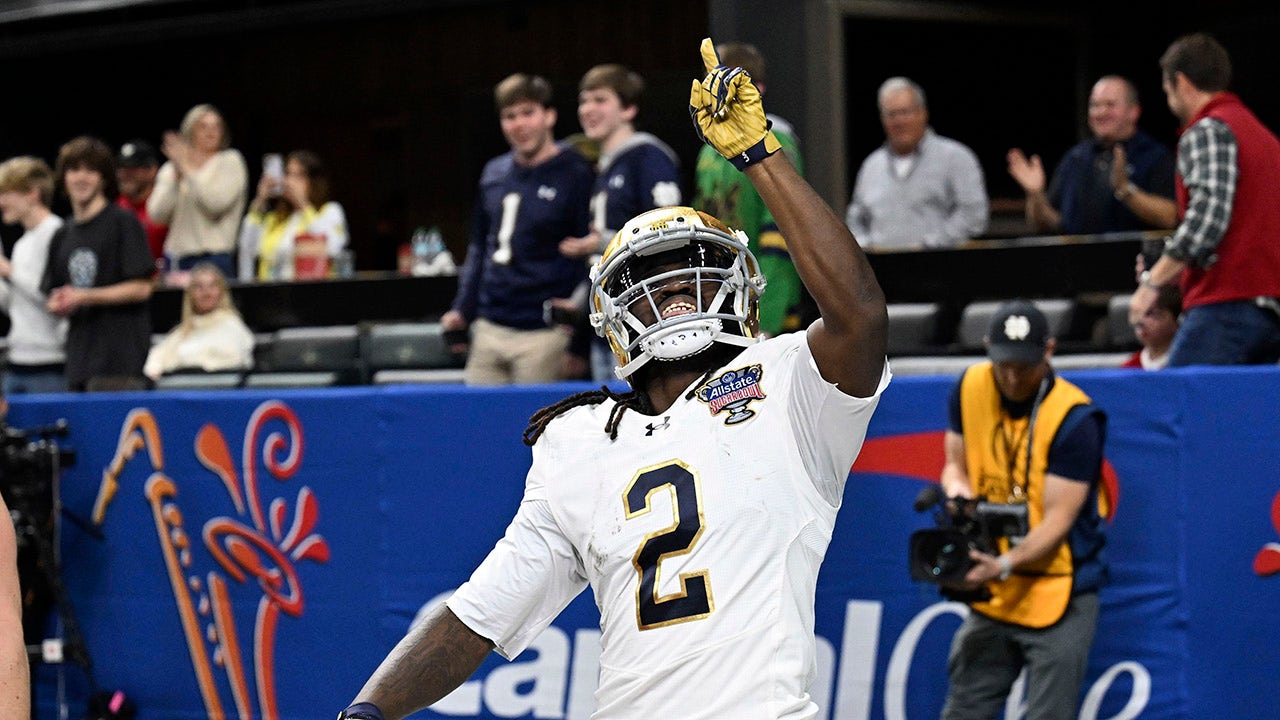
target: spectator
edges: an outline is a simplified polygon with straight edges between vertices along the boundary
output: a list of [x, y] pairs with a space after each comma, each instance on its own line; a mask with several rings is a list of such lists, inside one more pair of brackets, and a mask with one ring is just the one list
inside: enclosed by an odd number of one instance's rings
[[329, 179], [323, 161], [316, 153], [306, 150], [291, 152], [285, 162], [283, 183], [278, 183], [264, 173], [258, 184], [257, 192], [242, 223], [239, 252], [240, 279], [245, 280], [292, 280], [295, 276], [295, 250], [298, 237], [308, 235], [324, 239], [327, 257], [332, 261], [348, 246], [348, 231], [344, 211], [340, 204], [330, 199]]
[[1173, 202], [1173, 157], [1167, 148], [1136, 126], [1142, 111], [1137, 90], [1128, 79], [1110, 74], [1096, 81], [1089, 97], [1088, 124], [1093, 137], [1072, 147], [1058, 164], [1046, 193], [1044, 167], [1038, 154], [1027, 158], [1019, 147], [1008, 152], [1008, 171], [1026, 193], [1026, 222], [1035, 232], [1057, 232], [1069, 234], [1088, 234], [1172, 227], [1176, 222], [1176, 209]]
[[159, 171], [154, 191], [147, 203], [148, 212], [155, 221], [169, 225], [165, 251], [177, 271], [189, 270], [202, 259], [213, 262], [228, 276], [234, 275], [233, 256], [237, 230], [245, 206], [247, 182], [247, 167], [241, 154], [230, 146], [230, 137], [223, 117], [213, 105], [202, 104], [194, 107], [184, 116], [179, 132], [165, 132], [161, 149], [168, 160]]
[[[636, 131], [634, 123], [639, 110], [638, 102], [644, 88], [643, 77], [621, 65], [606, 64], [592, 67], [579, 82], [579, 118], [587, 139], [598, 144], [601, 152], [591, 202], [591, 231], [584, 237], [567, 237], [559, 247], [564, 256], [587, 259], [599, 254], [627, 220], [649, 209], [681, 203], [677, 155], [670, 147], [649, 133]], [[578, 337], [590, 341], [590, 361], [593, 379], [603, 382], [615, 379], [615, 359], [607, 343], [584, 322], [575, 328]], [[587, 294], [582, 291], [580, 304], [569, 301], [569, 307], [585, 311]]]
[[175, 371], [193, 369], [208, 372], [251, 368], [253, 360], [254, 337], [233, 305], [226, 278], [214, 263], [198, 263], [191, 271], [183, 296], [181, 322], [158, 343], [152, 347], [144, 365], [144, 374], [153, 381], [161, 376]]
[[22, 601], [17, 563], [17, 542], [14, 524], [9, 520], [10, 512], [4, 500], [0, 497], [0, 717], [22, 720], [30, 717], [30, 668], [24, 638], [24, 630], [22, 622]]
[[1232, 69], [1227, 51], [1208, 34], [1192, 34], [1175, 40], [1160, 59], [1164, 89], [1170, 109], [1183, 125], [1177, 152], [1177, 201], [1182, 220], [1152, 267], [1144, 272], [1130, 303], [1130, 322], [1136, 324], [1157, 300], [1159, 287], [1180, 281], [1185, 311], [1167, 361], [1170, 367], [1203, 364], [1272, 364], [1280, 360], [1280, 206], [1275, 199], [1275, 189], [1280, 186], [1280, 140], [1228, 89]]
[[[544, 306], [550, 299], [569, 297], [588, 272], [582, 260], [564, 255], [559, 246], [566, 237], [585, 237], [589, 230], [588, 209], [593, 173], [585, 157], [556, 143], [553, 136], [556, 119], [551, 86], [544, 78], [518, 73], [499, 82], [494, 91], [501, 129], [512, 150], [487, 162], [482, 174], [471, 242], [452, 307], [440, 320], [445, 331], [453, 334], [471, 327], [472, 334], [464, 381], [473, 385], [550, 382], [559, 378], [568, 339], [566, 334], [544, 321]], [[466, 348], [465, 342], [451, 342], [456, 352]]]
[[1159, 288], [1156, 302], [1151, 305], [1144, 315], [1133, 327], [1142, 348], [1125, 360], [1121, 367], [1151, 370], [1159, 370], [1167, 366], [1170, 348], [1178, 328], [1182, 307], [1180, 290], [1175, 285], [1166, 285]]
[[[759, 311], [760, 332], [767, 337], [799, 329], [801, 320], [800, 306], [803, 289], [788, 251], [786, 240], [780, 232], [773, 216], [752, 184], [727, 160], [708, 145], [699, 150], [695, 174], [696, 184], [695, 207], [720, 219], [729, 226], [743, 231], [748, 237], [749, 248], [758, 259], [762, 273], [768, 284], [767, 292], [761, 297]], [[750, 44], [727, 42], [716, 45], [721, 62], [728, 67], [742, 67], [763, 96], [767, 90], [767, 76], [765, 60], [757, 48]], [[768, 113], [773, 133], [799, 173], [803, 174], [804, 165], [795, 131], [785, 119]]]
[[[975, 593], [963, 598], [971, 610], [953, 638], [949, 658], [950, 686], [942, 718], [996, 718], [1014, 681], [1025, 667], [1028, 676], [1026, 718], [1074, 717], [1098, 614], [1098, 590], [1108, 576], [1102, 548], [1106, 544], [1097, 504], [1105, 433], [1105, 416], [1078, 387], [1055, 375], [1049, 363], [1055, 347], [1044, 315], [1029, 301], [1012, 301], [1001, 306], [993, 316], [986, 339], [989, 361], [972, 366], [962, 376], [950, 396], [950, 424], [944, 439], [945, 463], [941, 476], [942, 489], [951, 498], [1027, 505], [1030, 530], [1016, 545], [1001, 537], [997, 555], [970, 549], [972, 564], [959, 591]], [[947, 505], [954, 510], [966, 503], [953, 500]]]
[[69, 388], [76, 392], [145, 389], [142, 367], [150, 345], [151, 328], [149, 307], [154, 267], [142, 227], [135, 215], [106, 200], [115, 194], [114, 158], [111, 149], [98, 139], [81, 136], [62, 145], [57, 162], [56, 177], [71, 201], [72, 215], [53, 240], [42, 288], [49, 294], [47, 308], [55, 314], [69, 318], [66, 373]]
[[19, 223], [25, 232], [14, 244], [12, 259], [0, 258], [0, 305], [9, 316], [8, 347], [8, 365], [3, 382], [3, 394], [61, 392], [66, 390], [65, 368], [67, 321], [51, 313], [46, 306], [48, 298], [42, 287], [52, 239], [64, 222], [49, 211], [54, 184], [52, 172], [45, 162], [33, 157], [17, 157], [0, 164], [0, 211], [5, 223]]
[[164, 245], [168, 232], [168, 226], [152, 220], [147, 210], [147, 202], [153, 192], [159, 168], [159, 157], [154, 148], [144, 140], [134, 139], [122, 145], [117, 156], [117, 177], [120, 193], [116, 200], [118, 205], [133, 212], [142, 224], [146, 235], [151, 253], [157, 264], [157, 269], [163, 271]]
[[887, 142], [868, 156], [859, 170], [845, 220], [864, 248], [894, 248], [949, 247], [985, 232], [988, 222], [988, 203], [982, 170], [974, 153], [962, 143], [937, 135], [928, 124], [929, 118], [924, 89], [906, 77], [893, 77], [883, 83], [878, 92], [878, 104]]

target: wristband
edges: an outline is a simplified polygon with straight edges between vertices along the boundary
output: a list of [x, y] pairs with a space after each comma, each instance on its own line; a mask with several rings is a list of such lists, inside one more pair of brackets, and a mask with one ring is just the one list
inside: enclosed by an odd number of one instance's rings
[[360, 702], [352, 705], [340, 712], [337, 717], [337, 720], [386, 720], [378, 707], [372, 703], [364, 702]]
[[749, 166], [756, 163], [781, 149], [780, 144], [773, 133], [767, 130], [765, 136], [757, 143], [746, 150], [731, 157], [727, 158], [739, 171], [743, 171]]
[[1008, 556], [1003, 554], [997, 557], [1000, 568], [999, 580], [1004, 581], [1008, 579], [1012, 573], [1012, 564]]

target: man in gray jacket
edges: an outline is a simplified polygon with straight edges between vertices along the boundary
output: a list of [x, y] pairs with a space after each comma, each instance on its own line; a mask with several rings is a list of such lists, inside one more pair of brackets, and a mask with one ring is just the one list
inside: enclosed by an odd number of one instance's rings
[[937, 135], [928, 124], [929, 117], [925, 95], [921, 87], [904, 76], [887, 79], [877, 92], [880, 115], [886, 134], [886, 143], [869, 155], [860, 168], [845, 220], [863, 248], [926, 248], [954, 246], [985, 231], [988, 223], [988, 203], [982, 171], [975, 154], [966, 146], [954, 140]]

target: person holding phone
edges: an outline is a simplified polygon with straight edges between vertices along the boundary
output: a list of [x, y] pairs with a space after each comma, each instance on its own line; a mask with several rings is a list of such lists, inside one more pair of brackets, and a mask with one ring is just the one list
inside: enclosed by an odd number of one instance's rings
[[245, 281], [294, 280], [296, 275], [296, 257], [301, 241], [323, 242], [325, 255], [332, 261], [347, 247], [349, 238], [345, 215], [341, 204], [331, 200], [328, 175], [320, 155], [308, 150], [291, 152], [283, 162], [277, 153], [264, 156], [263, 172], [255, 196], [241, 225], [239, 248], [239, 278]]
[[247, 166], [242, 155], [230, 146], [230, 138], [223, 116], [213, 105], [201, 104], [192, 108], [185, 116], [178, 132], [165, 132], [161, 149], [168, 160], [160, 169], [153, 192], [147, 202], [147, 212], [157, 222], [169, 225], [169, 233], [165, 243], [165, 253], [171, 258], [173, 270], [185, 271], [202, 261], [209, 261], [229, 275], [234, 274], [233, 259], [238, 224], [244, 211], [248, 180]]

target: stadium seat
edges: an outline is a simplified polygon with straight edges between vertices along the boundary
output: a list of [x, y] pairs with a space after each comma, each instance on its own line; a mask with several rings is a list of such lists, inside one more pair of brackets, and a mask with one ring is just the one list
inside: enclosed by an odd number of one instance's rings
[[[991, 320], [996, 310], [1004, 301], [979, 301], [968, 304], [963, 310], [957, 332], [957, 344], [965, 351], [983, 350], [984, 338]], [[1063, 298], [1055, 299], [1038, 299], [1031, 301], [1046, 317], [1051, 335], [1061, 340], [1069, 334], [1074, 313], [1074, 304], [1072, 300]]]
[[240, 387], [244, 378], [244, 373], [239, 371], [229, 371], [225, 372], [180, 372], [161, 376], [155, 383], [155, 389], [160, 390], [226, 389], [232, 389]]
[[363, 381], [363, 368], [359, 355], [359, 329], [355, 326], [285, 328], [277, 331], [271, 343], [264, 367], [257, 369], [245, 378], [245, 387], [310, 387], [359, 383]]
[[1133, 329], [1128, 320], [1128, 313], [1131, 294], [1119, 294], [1111, 297], [1108, 302], [1107, 323], [1107, 340], [1113, 347], [1136, 349], [1139, 344]]
[[892, 303], [887, 306], [888, 322], [888, 354], [894, 356], [925, 352], [934, 342], [939, 310], [938, 303]]
[[390, 323], [373, 325], [368, 331], [362, 349], [365, 364], [374, 384], [411, 383], [449, 383], [462, 381], [465, 356], [451, 352], [445, 342], [440, 323]]

